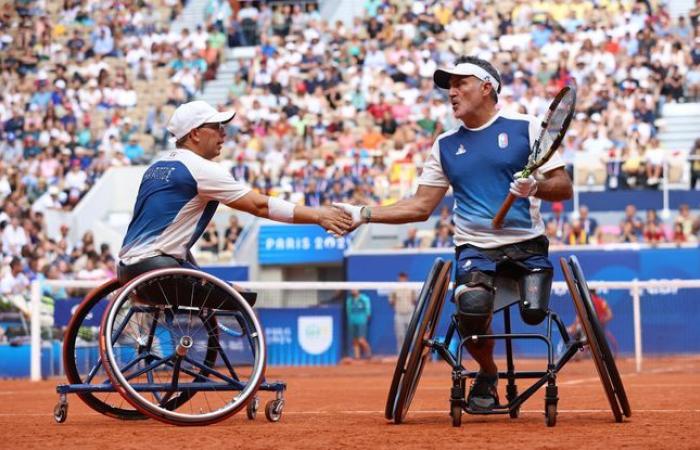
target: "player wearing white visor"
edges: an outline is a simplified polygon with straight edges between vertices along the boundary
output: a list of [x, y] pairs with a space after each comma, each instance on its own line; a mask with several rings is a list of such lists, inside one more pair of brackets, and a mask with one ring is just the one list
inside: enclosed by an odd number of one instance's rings
[[[496, 108], [502, 83], [498, 71], [487, 61], [472, 56], [459, 59], [454, 67], [435, 70], [434, 82], [437, 87], [447, 90], [454, 115], [461, 121], [461, 125], [438, 136], [425, 162], [415, 195], [391, 205], [378, 207], [341, 205], [354, 215], [354, 227], [363, 222], [404, 223], [427, 220], [451, 186], [455, 197], [454, 209], [456, 256], [457, 265], [455, 297], [459, 329], [462, 336], [490, 333], [495, 290], [494, 281], [496, 275], [510, 276], [518, 281], [521, 295], [520, 312], [525, 322], [532, 324], [540, 323], [546, 315], [552, 279], [552, 263], [547, 259], [548, 245], [540, 212], [540, 200], [557, 201], [571, 198], [572, 184], [561, 159], [555, 155], [531, 177], [514, 180], [514, 174], [525, 166], [539, 127], [539, 121], [532, 116], [501, 111]], [[480, 365], [480, 372], [469, 392], [468, 404], [471, 409], [489, 410], [498, 404], [497, 383], [497, 367], [493, 359], [494, 340], [486, 339], [467, 343], [468, 350]], [[494, 229], [491, 223], [508, 191], [518, 197], [505, 218], [503, 229]]]

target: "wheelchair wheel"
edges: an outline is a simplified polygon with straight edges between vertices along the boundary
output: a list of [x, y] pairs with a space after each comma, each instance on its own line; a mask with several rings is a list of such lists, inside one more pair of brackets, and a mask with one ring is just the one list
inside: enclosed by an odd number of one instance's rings
[[[92, 334], [97, 334], [97, 325], [91, 327], [87, 324], [96, 315], [100, 315], [120, 286], [117, 280], [111, 280], [90, 291], [77, 308], [68, 325], [64, 336], [63, 347], [63, 361], [66, 378], [70, 384], [101, 384], [108, 380], [99, 356], [97, 340], [91, 346]], [[132, 420], [147, 419], [145, 415], [135, 409], [116, 392], [109, 393], [77, 392], [78, 397], [93, 410], [111, 417], [124, 420]]]
[[598, 319], [592, 299], [580, 265], [576, 257], [572, 255], [570, 262], [573, 273], [577, 280], [583, 302], [589, 317], [592, 330], [598, 341], [605, 365], [611, 380], [615, 395], [618, 401], [623, 414], [627, 417], [631, 417], [631, 409], [627, 395], [618, 369], [615, 362], [615, 354], [612, 349], [617, 347], [617, 342], [611, 349], [611, 342], [608, 341], [605, 331]]
[[242, 296], [229, 285], [208, 274], [190, 269], [170, 268], [152, 271], [133, 280], [123, 288], [110, 304], [103, 318], [100, 337], [100, 351], [110, 379], [122, 396], [142, 413], [163, 422], [176, 425], [207, 425], [223, 420], [244, 408], [255, 394], [264, 376], [265, 364], [265, 347], [262, 329], [252, 309]]
[[450, 279], [452, 262], [445, 262], [440, 269], [435, 284], [431, 287], [424, 315], [421, 318], [412, 339], [413, 344], [410, 351], [403, 376], [398, 386], [393, 417], [394, 423], [398, 424], [403, 422], [414, 395], [426, 361], [430, 353], [430, 347], [426, 345], [425, 341], [433, 338], [448, 289]]
[[[598, 339], [598, 335], [594, 330], [595, 324], [599, 326], [597, 318], [595, 314], [590, 314], [589, 310], [585, 303], [582, 293], [588, 289], [585, 279], [576, 277], [572, 272], [572, 267], [578, 266], [578, 263], [573, 256], [571, 267], [564, 258], [560, 258], [560, 262], [565, 279], [570, 292], [590, 350], [594, 364], [598, 373], [614, 417], [617, 422], [622, 422], [622, 414], [621, 407], [616, 396], [616, 392], [609, 369], [610, 365], [614, 366], [614, 360], [605, 358], [602, 350], [603, 346], [607, 347], [606, 341]], [[579, 267], [579, 275], [582, 275]]]
[[406, 363], [414, 345], [416, 335], [416, 331], [425, 313], [432, 287], [436, 285], [438, 275], [441, 269], [444, 264], [444, 260], [437, 258], [432, 267], [421, 289], [399, 354], [396, 367], [393, 375], [391, 384], [385, 409], [385, 418], [388, 420], [393, 420], [396, 403], [396, 396], [401, 380], [406, 369]]

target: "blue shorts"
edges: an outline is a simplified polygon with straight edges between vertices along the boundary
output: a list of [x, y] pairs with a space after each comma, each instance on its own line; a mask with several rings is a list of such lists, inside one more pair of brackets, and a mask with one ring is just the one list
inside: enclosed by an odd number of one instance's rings
[[350, 324], [349, 327], [350, 338], [354, 340], [354, 339], [367, 338], [367, 334], [368, 326], [366, 322], [361, 324]]
[[458, 284], [469, 272], [478, 271], [493, 275], [503, 275], [517, 277], [525, 273], [541, 270], [553, 270], [553, 266], [548, 258], [548, 240], [543, 236], [525, 242], [507, 245], [492, 249], [483, 249], [469, 245], [459, 246], [456, 250], [456, 279]]

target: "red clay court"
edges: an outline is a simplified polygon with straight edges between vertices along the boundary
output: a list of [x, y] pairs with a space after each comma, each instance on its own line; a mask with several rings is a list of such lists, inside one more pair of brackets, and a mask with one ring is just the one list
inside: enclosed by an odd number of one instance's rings
[[[287, 402], [280, 423], [268, 423], [261, 410], [253, 423], [247, 420], [244, 412], [214, 426], [178, 428], [151, 420], [127, 422], [105, 417], [87, 408], [77, 396], [71, 395], [68, 420], [60, 425], [53, 421], [52, 410], [57, 400], [55, 385], [64, 380], [54, 379], [33, 384], [22, 380], [0, 382], [0, 448], [131, 448], [136, 449], [219, 448], [433, 448], [448, 449], [458, 445], [476, 448], [700, 448], [697, 432], [700, 427], [700, 356], [653, 359], [642, 374], [635, 374], [633, 359], [618, 360], [633, 411], [633, 416], [622, 423], [614, 422], [592, 362], [588, 360], [568, 363], [559, 377], [559, 414], [555, 428], [546, 428], [544, 421], [542, 388], [523, 408], [520, 418], [513, 420], [506, 416], [463, 416], [462, 428], [453, 428], [449, 414], [450, 368], [443, 362], [428, 363], [404, 425], [391, 425], [384, 420], [383, 411], [394, 366], [393, 362], [358, 363], [334, 367], [268, 368], [267, 380], [282, 379], [288, 383]], [[541, 368], [541, 361], [516, 362], [516, 368], [527, 370]], [[261, 393], [262, 405], [272, 394]], [[519, 387], [524, 389], [526, 380], [521, 380]]]

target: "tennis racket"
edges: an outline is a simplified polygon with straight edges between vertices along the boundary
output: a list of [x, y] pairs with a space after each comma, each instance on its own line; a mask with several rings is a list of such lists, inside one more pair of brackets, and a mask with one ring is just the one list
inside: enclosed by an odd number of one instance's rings
[[[539, 135], [533, 146], [526, 166], [521, 173], [520, 178], [526, 178], [550, 159], [561, 143], [571, 122], [574, 113], [576, 101], [576, 92], [574, 88], [567, 86], [560, 90], [550, 105], [541, 126]], [[492, 221], [492, 227], [498, 229], [502, 228], [505, 217], [517, 197], [510, 192]]]

